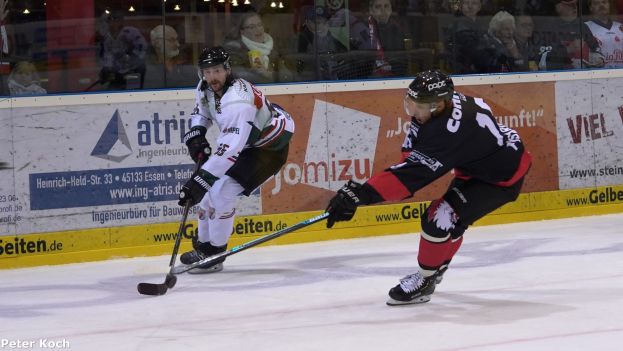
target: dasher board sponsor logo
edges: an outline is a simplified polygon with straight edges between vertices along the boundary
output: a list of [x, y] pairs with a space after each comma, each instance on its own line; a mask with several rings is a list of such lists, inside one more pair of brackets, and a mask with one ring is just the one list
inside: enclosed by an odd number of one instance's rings
[[[559, 179], [561, 189], [569, 189], [600, 186], [618, 185], [622, 183], [621, 171], [623, 155], [623, 120], [621, 116], [621, 97], [620, 93], [623, 89], [623, 82], [619, 79], [600, 79], [596, 80], [562, 81], [556, 83], [556, 101]], [[590, 103], [587, 103], [587, 92], [590, 92]]]
[[63, 251], [63, 242], [55, 240], [51, 241], [43, 239], [32, 240], [17, 236], [15, 237], [0, 237], [0, 257], [39, 253]]
[[[101, 112], [107, 114], [113, 113], [101, 132], [89, 155], [116, 163], [137, 159], [149, 162], [155, 159], [165, 159], [169, 160], [173, 157], [188, 157], [186, 148], [183, 144], [183, 136], [190, 130], [192, 118], [179, 108], [185, 103], [180, 101], [167, 103], [157, 102], [140, 105], [120, 105], [112, 112], [106, 108]], [[208, 132], [210, 138], [215, 137], [218, 132], [216, 128], [210, 128]], [[230, 128], [224, 133], [240, 133], [236, 128]]]
[[287, 163], [275, 177], [275, 188], [271, 190], [274, 195], [281, 190], [282, 182], [289, 185], [305, 184], [322, 189], [337, 191], [345, 181], [352, 179], [359, 182], [363, 182], [370, 178], [372, 170], [381, 118], [377, 116], [339, 105], [320, 100], [315, 100], [306, 152], [303, 164], [295, 163]]
[[51, 209], [126, 204], [176, 200], [181, 188], [192, 172], [193, 165], [173, 165], [93, 170], [87, 170], [68, 172], [31, 173], [29, 177], [30, 187], [30, 210], [44, 210]]
[[565, 119], [569, 128], [569, 133], [571, 136], [571, 141], [576, 144], [580, 144], [583, 140], [588, 142], [589, 141], [600, 139], [606, 137], [610, 137], [614, 136], [614, 132], [608, 127], [603, 113], [596, 113], [584, 116], [582, 115], [577, 115], [573, 118], [569, 117]]
[[97, 157], [116, 162], [120, 162], [132, 154], [132, 149], [118, 109], [116, 109], [93, 149], [90, 155]]

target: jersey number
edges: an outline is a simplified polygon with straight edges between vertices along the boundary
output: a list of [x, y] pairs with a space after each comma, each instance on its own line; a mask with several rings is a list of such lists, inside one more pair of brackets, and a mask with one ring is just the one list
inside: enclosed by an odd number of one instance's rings
[[488, 115], [480, 113], [477, 113], [476, 118], [477, 121], [480, 127], [487, 128], [493, 135], [497, 140], [497, 144], [500, 146], [504, 146], [504, 139], [503, 137], [497, 128], [495, 123]]
[[[504, 138], [498, 129], [496, 124], [491, 117], [483, 113], [477, 112], [476, 119], [480, 127], [488, 129], [496, 139], [499, 146], [504, 146]], [[479, 98], [476, 98], [475, 101], [477, 105], [484, 109], [488, 111], [492, 114], [490, 107], [485, 103], [483, 99]]]
[[223, 155], [227, 150], [229, 147], [229, 145], [227, 144], [219, 144], [219, 145], [215, 153], [215, 155], [219, 156], [223, 156]]

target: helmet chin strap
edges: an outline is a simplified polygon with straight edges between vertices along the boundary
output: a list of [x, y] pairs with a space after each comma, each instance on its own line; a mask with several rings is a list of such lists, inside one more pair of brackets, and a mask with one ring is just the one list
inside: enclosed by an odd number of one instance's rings
[[438, 107], [439, 106], [437, 102], [432, 102], [431, 104], [430, 111], [431, 113], [436, 111]]

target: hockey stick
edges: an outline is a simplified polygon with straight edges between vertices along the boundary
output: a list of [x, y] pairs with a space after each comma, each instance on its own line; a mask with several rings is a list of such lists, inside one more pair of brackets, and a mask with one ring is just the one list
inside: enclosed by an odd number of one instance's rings
[[185, 224], [191, 206], [191, 202], [187, 201], [184, 208], [183, 217], [180, 224], [169, 265], [170, 269], [169, 273], [166, 275], [164, 283], [161, 284], [147, 283], [142, 282], [138, 284], [137, 289], [140, 294], [147, 295], [164, 295], [169, 288], [173, 288], [177, 282], [177, 278], [173, 272], [174, 266], [179, 249], [183, 232], [185, 231]]
[[[173, 269], [179, 249], [183, 232], [185, 231], [185, 225], [191, 205], [190, 201], [186, 201], [181, 222], [178, 231], [169, 265], [170, 269], [168, 274], [166, 275], [164, 283], [160, 284], [146, 283], [140, 283], [137, 285], [137, 289], [140, 294], [147, 295], [162, 295], [166, 294], [167, 290], [174, 287], [177, 281], [177, 277], [173, 273]], [[202, 164], [200, 157], [193, 172], [198, 172]]]
[[310, 225], [325, 219], [330, 215], [327, 211], [322, 214], [311, 218], [298, 223], [286, 228], [234, 247], [231, 249], [213, 256], [207, 257], [202, 260], [196, 262], [188, 265], [179, 265], [172, 268], [170, 273], [175, 275], [183, 273], [202, 265], [211, 264], [202, 268], [207, 268], [217, 263], [216, 261], [258, 245], [299, 229]]

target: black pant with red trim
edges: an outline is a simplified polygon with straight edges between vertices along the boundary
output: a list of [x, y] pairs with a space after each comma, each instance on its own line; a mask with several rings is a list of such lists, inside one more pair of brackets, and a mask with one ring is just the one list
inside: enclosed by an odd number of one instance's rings
[[524, 179], [523, 177], [510, 187], [502, 187], [475, 179], [454, 179], [443, 197], [432, 202], [422, 217], [422, 234], [420, 241], [418, 256], [418, 263], [425, 276], [433, 275], [441, 268], [445, 269], [458, 250], [462, 242], [462, 236], [466, 229], [476, 221], [507, 203], [514, 201], [518, 198]]

